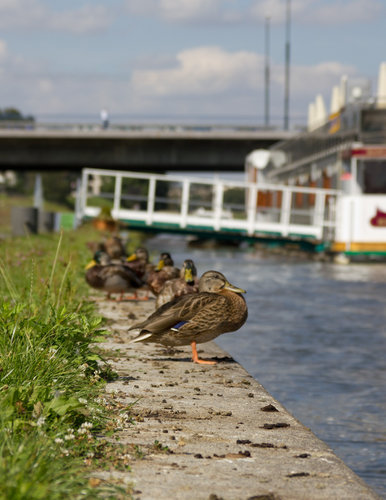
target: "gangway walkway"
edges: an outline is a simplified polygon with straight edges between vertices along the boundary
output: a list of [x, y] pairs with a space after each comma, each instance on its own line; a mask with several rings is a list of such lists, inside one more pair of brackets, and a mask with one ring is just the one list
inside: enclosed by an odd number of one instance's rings
[[163, 175], [85, 168], [82, 172], [82, 179], [77, 214], [79, 220], [96, 217], [104, 205], [110, 207], [112, 216], [132, 227], [176, 231], [192, 234], [226, 235], [258, 239], [262, 237], [279, 238], [288, 238], [301, 240], [310, 239], [324, 242], [333, 240], [335, 227], [335, 207], [340, 191], [295, 186], [241, 182], [185, 176]]

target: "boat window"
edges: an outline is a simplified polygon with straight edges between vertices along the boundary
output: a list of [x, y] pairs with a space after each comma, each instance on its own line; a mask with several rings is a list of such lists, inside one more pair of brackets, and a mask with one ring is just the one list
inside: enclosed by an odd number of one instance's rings
[[369, 194], [386, 194], [386, 161], [363, 161], [364, 167], [364, 193]]

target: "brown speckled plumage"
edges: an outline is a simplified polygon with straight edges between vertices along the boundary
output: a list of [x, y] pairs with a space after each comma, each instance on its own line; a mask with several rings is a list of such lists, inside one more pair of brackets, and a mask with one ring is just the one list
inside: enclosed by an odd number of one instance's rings
[[174, 267], [174, 263], [169, 253], [165, 252], [161, 254], [159, 262], [157, 268], [153, 271], [149, 273], [146, 281], [149, 287], [153, 294], [157, 296], [161, 290], [166, 281], [177, 278], [179, 277], [180, 271], [178, 268]]
[[160, 291], [156, 299], [156, 308], [158, 308], [177, 297], [192, 293], [197, 293], [199, 282], [197, 275], [197, 270], [194, 263], [191, 259], [186, 259], [184, 262], [180, 272], [180, 277], [166, 281]]
[[104, 242], [104, 250], [108, 255], [111, 259], [119, 259], [125, 256], [126, 254], [125, 247], [122, 240], [119, 236], [114, 235], [107, 238]]
[[237, 330], [244, 324], [247, 318], [247, 308], [245, 300], [241, 293], [245, 291], [230, 285], [224, 275], [216, 271], [206, 271], [199, 280], [199, 293], [185, 295], [165, 304], [155, 311], [147, 320], [132, 327], [130, 329], [140, 329], [140, 334], [132, 341], [154, 342], [169, 346], [177, 346], [207, 342], [224, 333]]
[[145, 282], [148, 274], [154, 270], [155, 266], [149, 262], [149, 255], [148, 250], [144, 247], [138, 247], [133, 254], [128, 257], [125, 264], [133, 270], [137, 275], [139, 277]]
[[93, 262], [92, 260], [86, 270], [85, 279], [90, 286], [96, 289], [106, 292], [109, 299], [111, 293], [118, 293], [122, 295], [123, 293], [132, 292], [143, 286], [143, 282], [138, 277], [131, 269], [122, 264], [111, 264], [108, 255], [98, 250], [94, 256]]

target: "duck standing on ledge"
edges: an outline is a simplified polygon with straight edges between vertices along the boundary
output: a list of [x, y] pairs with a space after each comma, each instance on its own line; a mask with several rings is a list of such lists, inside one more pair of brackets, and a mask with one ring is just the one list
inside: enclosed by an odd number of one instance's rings
[[119, 293], [121, 301], [124, 293], [133, 292], [135, 296], [126, 298], [130, 298], [137, 299], [137, 289], [144, 285], [143, 281], [139, 278], [132, 269], [122, 264], [113, 264], [107, 254], [101, 251], [97, 251], [94, 255], [93, 259], [86, 267], [85, 279], [90, 286], [96, 289], [107, 292], [107, 299], [110, 299], [110, 295], [113, 293]]
[[129, 330], [140, 329], [139, 335], [130, 342], [137, 342], [141, 341], [158, 343], [168, 346], [176, 346], [191, 345], [193, 362], [203, 364], [216, 364], [216, 361], [205, 361], [198, 358], [196, 344], [210, 341], [224, 333], [237, 330], [244, 324], [247, 318], [247, 306], [244, 298], [241, 294], [246, 292], [242, 289], [231, 285], [222, 273], [215, 271], [206, 271], [199, 280], [199, 293], [184, 295], [164, 304], [144, 321], [133, 326]]
[[184, 262], [180, 272], [180, 277], [166, 281], [158, 294], [156, 301], [156, 306], [157, 310], [159, 307], [175, 298], [186, 294], [198, 292], [198, 287], [199, 281], [197, 277], [197, 270], [194, 262], [190, 259], [186, 259]]

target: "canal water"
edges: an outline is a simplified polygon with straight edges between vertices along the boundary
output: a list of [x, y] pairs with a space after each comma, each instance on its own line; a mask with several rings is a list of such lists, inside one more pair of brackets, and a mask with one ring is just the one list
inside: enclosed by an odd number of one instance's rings
[[247, 323], [237, 332], [222, 335], [215, 341], [239, 362], [276, 398], [298, 419], [331, 447], [337, 455], [380, 495], [386, 499], [386, 264], [356, 264], [344, 265], [318, 262], [299, 258], [263, 254], [255, 250], [223, 248], [215, 250], [188, 248], [184, 239], [163, 236], [148, 241], [148, 247], [156, 257], [158, 251], [168, 250], [179, 267], [185, 258], [193, 258], [200, 275], [207, 270], [214, 269], [223, 272], [231, 283], [247, 290], [246, 298], [249, 311]]

